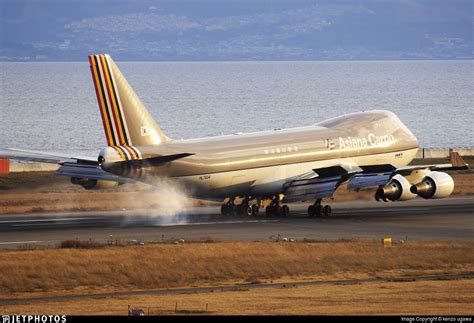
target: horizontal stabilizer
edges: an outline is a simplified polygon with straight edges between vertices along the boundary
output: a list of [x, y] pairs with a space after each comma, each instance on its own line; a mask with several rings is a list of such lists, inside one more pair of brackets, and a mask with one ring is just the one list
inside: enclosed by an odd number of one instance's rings
[[159, 166], [172, 161], [193, 155], [193, 153], [181, 153], [177, 154], [169, 155], [153, 157], [143, 159], [131, 160], [109, 163], [105, 163], [101, 165], [102, 169], [108, 172], [116, 174], [123, 175], [127, 174], [129, 169], [136, 169]]

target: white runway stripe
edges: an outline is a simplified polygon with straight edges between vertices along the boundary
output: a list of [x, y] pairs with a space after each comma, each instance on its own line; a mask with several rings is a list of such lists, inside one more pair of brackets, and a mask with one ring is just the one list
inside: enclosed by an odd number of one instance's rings
[[77, 217], [73, 218], [57, 218], [37, 219], [17, 220], [8, 220], [0, 221], [0, 224], [5, 223], [20, 223], [39, 222], [46, 222], [51, 221], [49, 222], [64, 221], [82, 220], [89, 219], [102, 219], [99, 217]]
[[201, 225], [208, 225], [229, 224], [235, 224], [256, 223], [271, 223], [280, 222], [280, 220], [250, 220], [246, 221], [243, 220], [239, 221], [229, 221], [209, 222], [178, 222], [174, 223], [156, 224], [156, 226], [182, 226]]
[[36, 243], [38, 243], [43, 242], [41, 241], [14, 241], [12, 242], [0, 242], [0, 245], [19, 244]]

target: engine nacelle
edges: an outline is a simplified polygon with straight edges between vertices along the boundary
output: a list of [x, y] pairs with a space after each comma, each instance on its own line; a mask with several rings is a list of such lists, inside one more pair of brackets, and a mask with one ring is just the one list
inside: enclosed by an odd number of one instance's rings
[[415, 198], [417, 195], [411, 192], [410, 189], [412, 185], [404, 176], [398, 174], [393, 176], [389, 183], [379, 188], [376, 192], [375, 198], [378, 202], [381, 199], [385, 201], [389, 200], [394, 201], [400, 201], [409, 200]]
[[92, 179], [79, 178], [71, 177], [71, 183], [76, 185], [80, 185], [84, 188], [88, 190], [95, 189], [103, 189], [116, 187], [120, 184], [116, 182]]
[[110, 147], [105, 147], [100, 150], [98, 160], [100, 164], [105, 163], [109, 163], [118, 162], [123, 160], [118, 151], [115, 149], [109, 146]]
[[428, 199], [438, 199], [447, 197], [451, 195], [454, 189], [454, 183], [453, 179], [449, 174], [441, 172], [431, 172], [429, 175], [425, 176], [421, 182], [415, 185], [412, 185], [410, 189], [411, 192], [423, 198]]

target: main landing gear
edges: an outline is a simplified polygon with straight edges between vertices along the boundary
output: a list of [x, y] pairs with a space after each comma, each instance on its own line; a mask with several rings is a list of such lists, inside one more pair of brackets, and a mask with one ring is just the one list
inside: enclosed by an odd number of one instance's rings
[[[249, 197], [244, 197], [240, 204], [235, 204], [235, 196], [221, 206], [221, 214], [224, 216], [257, 216], [260, 208], [262, 207], [262, 200], [258, 198], [256, 199], [256, 203], [250, 203], [255, 198]], [[269, 205], [265, 209], [265, 215], [269, 217], [273, 216], [278, 217], [287, 217], [289, 214], [289, 207], [286, 205], [280, 205], [280, 196], [274, 196]]]
[[[228, 201], [221, 206], [221, 215], [226, 216], [257, 216], [262, 205], [262, 201], [260, 198], [250, 197], [246, 197], [241, 200], [240, 204], [235, 203], [236, 198], [232, 197], [227, 200]], [[272, 197], [269, 205], [265, 207], [265, 216], [270, 217], [287, 217], [290, 211], [288, 205], [281, 205], [281, 199], [279, 195]], [[318, 198], [313, 204], [308, 207], [308, 215], [311, 217], [315, 217], [330, 216], [332, 212], [332, 209], [330, 205], [322, 205], [322, 199]], [[267, 203], [271, 199], [266, 199]]]
[[321, 203], [322, 199], [317, 199], [314, 204], [309, 206], [308, 209], [308, 215], [311, 217], [329, 216], [332, 212], [332, 208], [328, 205], [322, 206]]
[[236, 205], [235, 202], [235, 197], [229, 199], [227, 203], [223, 204], [221, 207], [221, 215], [230, 216], [244, 216], [242, 215], [251, 216], [256, 216], [259, 210], [259, 206], [256, 204], [250, 204], [250, 198], [244, 198], [240, 204]]
[[280, 198], [279, 196], [275, 196], [272, 200], [270, 204], [266, 207], [265, 212], [266, 216], [287, 217], [289, 214], [289, 206], [285, 205], [280, 206]]

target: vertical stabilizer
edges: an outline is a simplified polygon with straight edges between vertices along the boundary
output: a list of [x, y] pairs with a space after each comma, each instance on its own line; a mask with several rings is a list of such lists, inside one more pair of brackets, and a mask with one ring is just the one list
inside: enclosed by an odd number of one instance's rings
[[108, 146], [120, 147], [126, 155], [130, 155], [132, 159], [140, 158], [139, 153], [135, 148], [137, 146], [159, 144], [169, 139], [166, 136], [160, 129], [147, 109], [143, 104], [127, 81], [109, 55], [103, 54], [89, 56], [90, 65], [106, 137]]

